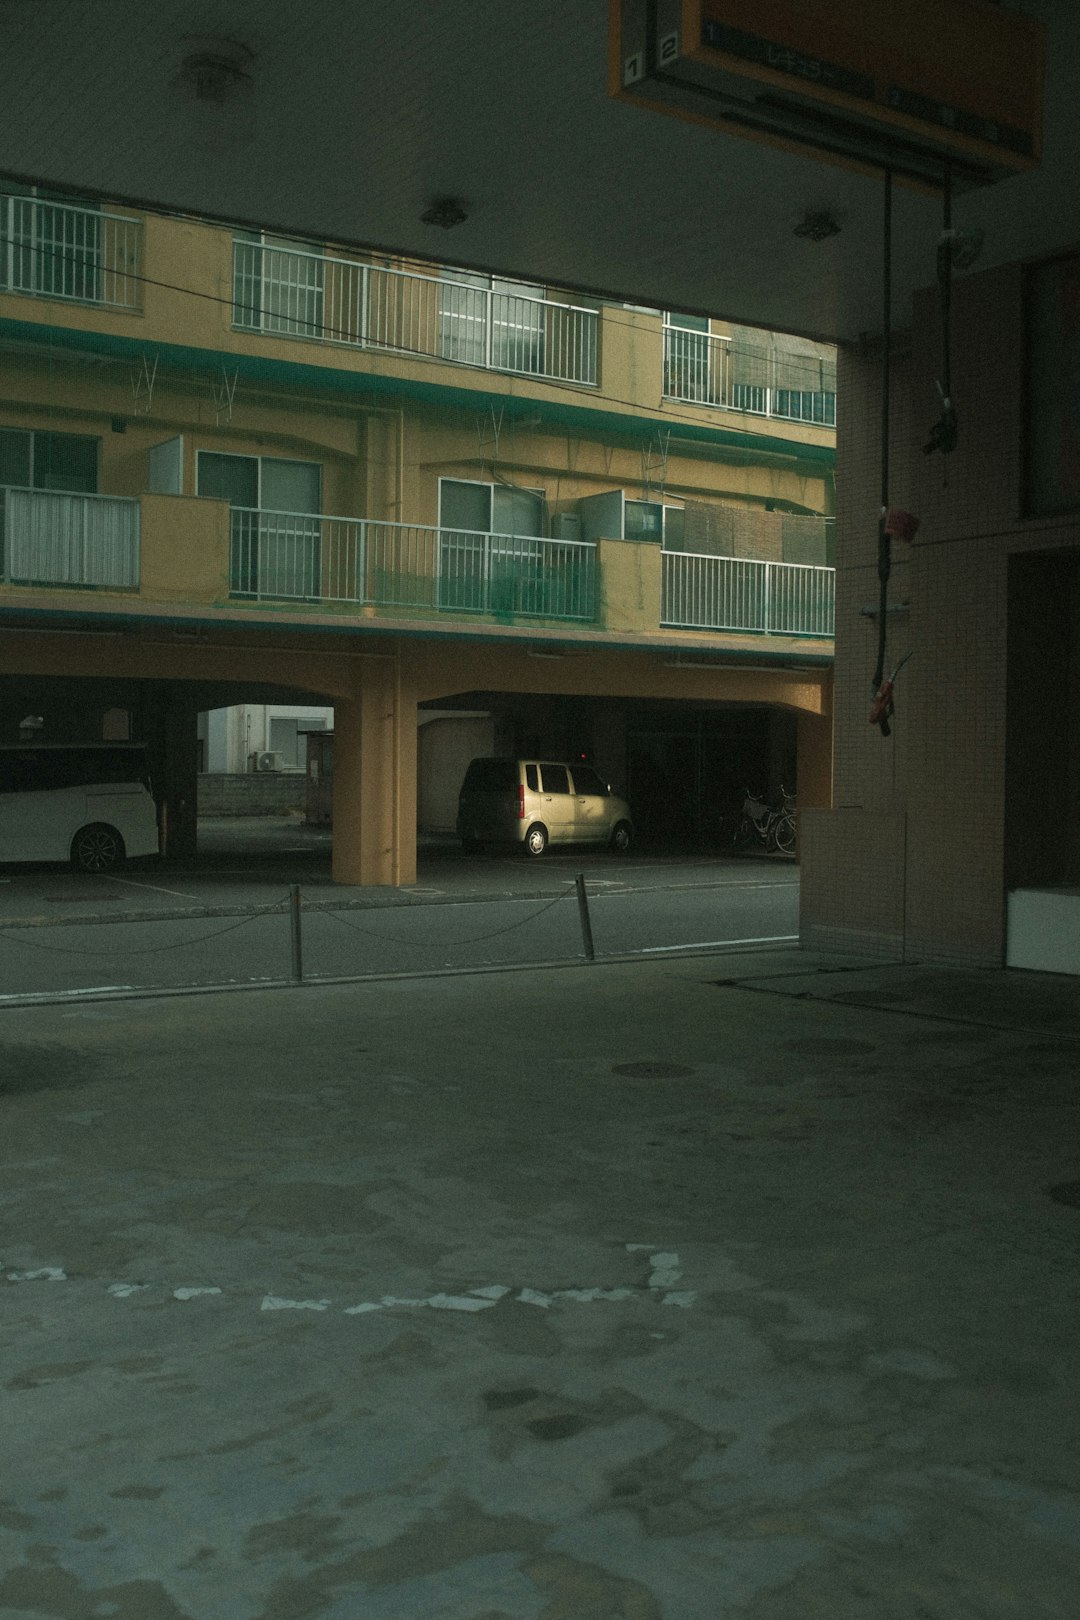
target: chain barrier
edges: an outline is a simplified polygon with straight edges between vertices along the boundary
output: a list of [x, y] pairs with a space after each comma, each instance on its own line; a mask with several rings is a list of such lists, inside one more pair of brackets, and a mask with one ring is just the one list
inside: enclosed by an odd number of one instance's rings
[[[13, 930], [0, 928], [0, 941], [19, 941], [33, 950], [56, 954], [94, 958], [125, 958], [149, 956], [196, 946], [227, 936], [255, 921], [273, 915], [286, 915], [289, 919], [292, 960], [292, 978], [297, 984], [304, 981], [301, 920], [303, 912], [318, 913], [337, 921], [341, 926], [386, 945], [443, 951], [462, 946], [479, 944], [530, 925], [573, 894], [577, 895], [585, 956], [588, 961], [595, 960], [584, 880], [580, 875], [563, 892], [508, 924], [486, 932], [452, 940], [429, 941], [403, 938], [360, 925], [348, 919], [339, 907], [302, 900], [299, 885], [293, 885], [281, 899], [254, 909], [228, 925], [197, 936], [155, 946], [142, 946], [137, 948], [101, 949], [47, 944], [29, 937], [30, 929]], [[69, 926], [74, 928], [95, 926], [92, 922], [73, 919]], [[150, 915], [135, 925], [157, 921]], [[422, 909], [413, 903], [405, 909]], [[185, 919], [172, 917], [168, 921], [177, 922]]]
[[[151, 955], [181, 949], [229, 934], [264, 916], [283, 913], [290, 897], [286, 896], [281, 900], [255, 909], [228, 926], [200, 936], [157, 946], [143, 946], [136, 949], [109, 949], [89, 950], [84, 948], [50, 945], [25, 937], [31, 930], [25, 929], [19, 931], [18, 940], [33, 949], [58, 954], [92, 957], [126, 957]], [[16, 940], [14, 931], [0, 928], [0, 939]], [[69, 926], [96, 926], [91, 922], [79, 923], [76, 919]], [[141, 920], [152, 924], [156, 919], [151, 915]], [[174, 922], [184, 920], [179, 918], [169, 918]]]
[[[303, 911], [320, 912], [335, 919], [347, 928], [384, 943], [423, 949], [436, 949], [441, 950], [457, 946], [480, 943], [510, 932], [534, 921], [568, 897], [574, 890], [573, 886], [538, 909], [507, 925], [486, 933], [453, 940], [441, 940], [435, 943], [409, 940], [376, 932], [347, 921], [340, 909], [306, 901], [303, 906]], [[419, 909], [414, 904], [405, 909]]]

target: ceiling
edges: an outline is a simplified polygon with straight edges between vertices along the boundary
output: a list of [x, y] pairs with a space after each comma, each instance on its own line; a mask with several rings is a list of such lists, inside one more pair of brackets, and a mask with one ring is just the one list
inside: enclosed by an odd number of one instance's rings
[[[306, 7], [280, 0], [0, 0], [0, 173], [66, 189], [470, 267], [836, 341], [881, 329], [882, 186], [875, 178], [610, 99], [607, 93], [607, 0], [320, 0]], [[1013, 6], [1047, 25], [1046, 157], [1041, 169], [956, 198], [953, 221], [986, 231], [980, 267], [1073, 245], [1080, 227], [1080, 9], [1073, 0], [1014, 0]], [[911, 291], [932, 282], [942, 206], [934, 198], [897, 186], [894, 197], [894, 310], [902, 325]], [[172, 86], [193, 36], [227, 36], [250, 51], [251, 95], [237, 103], [203, 103]], [[807, 210], [828, 210], [842, 227], [838, 235], [817, 243], [792, 234]], [[421, 216], [439, 196], [460, 198], [468, 218], [450, 229], [423, 223]]]

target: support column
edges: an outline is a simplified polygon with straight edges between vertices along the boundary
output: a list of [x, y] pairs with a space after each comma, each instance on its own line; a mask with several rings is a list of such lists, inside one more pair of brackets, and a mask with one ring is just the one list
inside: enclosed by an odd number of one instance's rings
[[401, 886], [416, 882], [417, 703], [413, 689], [404, 686], [397, 656], [365, 657], [360, 664], [355, 697], [335, 702], [334, 723], [333, 820], [333, 881], [360, 886]]
[[797, 801], [799, 808], [831, 808], [833, 775], [833, 719], [830, 712], [823, 715], [799, 712], [797, 727]]
[[147, 683], [144, 695], [143, 733], [147, 745], [155, 796], [158, 802], [163, 832], [163, 855], [171, 859], [189, 859], [197, 853], [197, 714], [176, 684], [165, 682]]

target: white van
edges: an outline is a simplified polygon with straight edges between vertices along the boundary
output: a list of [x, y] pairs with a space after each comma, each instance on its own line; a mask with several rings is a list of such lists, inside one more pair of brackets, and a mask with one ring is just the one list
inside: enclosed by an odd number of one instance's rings
[[82, 872], [107, 872], [128, 857], [140, 857], [159, 853], [158, 813], [150, 790], [145, 749], [132, 744], [88, 744], [54, 745], [34, 743], [0, 746], [0, 863], [70, 861]]
[[629, 808], [588, 764], [491, 757], [471, 761], [460, 790], [457, 826], [458, 836], [466, 849], [497, 842], [520, 843], [527, 855], [540, 856], [550, 843], [601, 843], [622, 854], [632, 846], [633, 829]]

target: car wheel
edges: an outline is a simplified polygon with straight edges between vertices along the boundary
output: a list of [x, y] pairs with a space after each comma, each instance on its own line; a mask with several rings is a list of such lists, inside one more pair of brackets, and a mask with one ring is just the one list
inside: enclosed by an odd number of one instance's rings
[[527, 855], [535, 857], [543, 854], [548, 844], [548, 835], [547, 830], [542, 824], [536, 823], [529, 827], [524, 840], [524, 850]]
[[620, 821], [613, 830], [610, 839], [610, 847], [614, 852], [622, 854], [628, 852], [633, 841], [632, 828], [628, 822]]
[[84, 827], [77, 832], [71, 845], [71, 861], [77, 870], [88, 873], [100, 873], [109, 871], [121, 864], [125, 857], [124, 843], [120, 833], [113, 827], [103, 823], [93, 823]]

